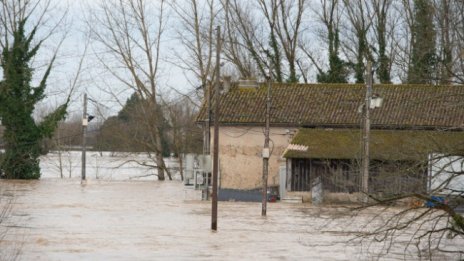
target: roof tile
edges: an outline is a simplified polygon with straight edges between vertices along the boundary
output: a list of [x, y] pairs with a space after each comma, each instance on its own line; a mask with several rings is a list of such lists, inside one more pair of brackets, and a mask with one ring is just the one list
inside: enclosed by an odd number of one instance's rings
[[[365, 85], [357, 84], [272, 84], [272, 93], [271, 124], [295, 126], [359, 126], [361, 122], [361, 116], [358, 112], [358, 107], [363, 104], [365, 95]], [[373, 92], [384, 98], [383, 107], [372, 110], [371, 117], [372, 127], [378, 126], [400, 128], [428, 127], [437, 128], [464, 128], [464, 86], [398, 85], [374, 85]], [[220, 123], [225, 124], [264, 124], [265, 108], [267, 89], [266, 84], [261, 84], [257, 89], [241, 89], [235, 86], [226, 94], [221, 97], [220, 108]], [[206, 119], [206, 108], [203, 106], [197, 119], [200, 123]]]

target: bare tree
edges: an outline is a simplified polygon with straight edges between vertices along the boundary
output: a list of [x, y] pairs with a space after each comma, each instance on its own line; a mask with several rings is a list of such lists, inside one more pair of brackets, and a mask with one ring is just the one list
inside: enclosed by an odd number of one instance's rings
[[460, 1], [452, 1], [453, 9], [455, 13], [454, 18], [452, 22], [452, 27], [454, 32], [453, 37], [455, 41], [453, 52], [453, 66], [451, 70], [453, 79], [452, 81], [460, 84], [464, 83], [464, 22], [464, 3]]
[[[263, 51], [266, 55], [263, 60], [264, 60], [263, 65], [264, 66], [268, 63], [267, 60], [270, 60], [271, 65], [273, 69], [275, 77], [274, 79], [278, 82], [282, 82], [284, 79], [283, 72], [282, 57], [280, 49], [281, 45], [279, 44], [276, 27], [277, 29], [279, 9], [281, 2], [277, 0], [259, 0], [258, 4], [263, 15], [268, 25], [269, 38], [268, 42], [269, 48], [264, 48], [267, 46], [263, 40], [260, 45], [264, 47]], [[262, 75], [266, 75], [264, 71]]]
[[203, 3], [197, 0], [191, 0], [187, 2], [180, 2], [174, 1], [170, 4], [176, 13], [182, 25], [182, 29], [177, 31], [179, 40], [187, 51], [187, 58], [184, 52], [174, 52], [181, 64], [175, 63], [186, 71], [192, 72], [200, 82], [204, 94], [205, 93], [208, 79], [213, 80], [213, 71], [214, 31], [214, 24], [218, 19], [218, 5], [216, 0], [208, 0]]
[[181, 98], [169, 102], [165, 102], [164, 105], [170, 127], [170, 135], [169, 139], [171, 140], [172, 151], [178, 156], [181, 179], [183, 180], [183, 159], [182, 155], [186, 153], [200, 153], [202, 146], [202, 130], [195, 123], [197, 111], [195, 110], [196, 106], [189, 100], [185, 97], [179, 97]]
[[277, 21], [275, 26], [275, 30], [285, 55], [288, 66], [288, 73], [287, 82], [298, 82], [297, 69], [297, 54], [299, 38], [299, 34], [301, 33], [302, 18], [306, 8], [306, 0], [296, 0], [288, 1], [280, 0], [278, 3]]
[[147, 102], [147, 107], [143, 106], [141, 113], [143, 120], [139, 123], [144, 125], [149, 132], [150, 144], [147, 143], [147, 152], [154, 155], [153, 159], [156, 164], [158, 180], [165, 180], [165, 171], [171, 180], [171, 175], [165, 164], [162, 156], [163, 146], [161, 142], [160, 124], [163, 120], [160, 106], [157, 99], [159, 89], [158, 80], [160, 68], [160, 52], [162, 36], [165, 28], [165, 1], [149, 2], [141, 0], [123, 0], [115, 1], [103, 0], [94, 10], [89, 9], [90, 15], [88, 22], [92, 37], [109, 56], [98, 55], [98, 58], [105, 68], [122, 84], [127, 88], [135, 91], [141, 98]]
[[438, 71], [439, 69], [438, 77], [441, 84], [447, 84], [451, 82], [451, 75], [450, 70], [452, 67], [452, 40], [453, 42], [452, 36], [453, 30], [451, 26], [453, 18], [453, 13], [451, 10], [452, 4], [450, 0], [443, 0], [441, 1], [433, 1], [432, 4], [434, 9], [435, 19], [437, 23], [437, 32], [438, 44], [437, 49], [439, 50], [437, 55], [439, 60], [438, 67], [439, 65]]
[[354, 69], [356, 83], [364, 83], [365, 60], [373, 60], [371, 49], [368, 42], [368, 33], [372, 24], [372, 6], [366, 1], [357, 1], [354, 3], [347, 0], [343, 0], [346, 15], [350, 25], [350, 30], [346, 30], [346, 32], [351, 32], [351, 34], [346, 34], [350, 43], [345, 45], [345, 47], [355, 58], [351, 63]]
[[[28, 0], [21, 1], [9, 0], [3, 0], [0, 4], [1, 6], [0, 25], [0, 44], [2, 48], [4, 48], [11, 45], [9, 44], [12, 40], [13, 34], [17, 31], [19, 26], [19, 22], [27, 18], [29, 20], [33, 19], [36, 21], [30, 21], [33, 25], [33, 27], [39, 27], [39, 25], [46, 23], [46, 20], [49, 19], [49, 11], [52, 7], [51, 0], [34, 1]], [[53, 29], [47, 33], [46, 37], [53, 33]]]
[[414, 21], [414, 6], [411, 0], [392, 1], [391, 10], [393, 19], [388, 23], [392, 29], [390, 36], [391, 41], [392, 51], [396, 51], [394, 56], [390, 57], [392, 60], [392, 67], [391, 73], [391, 77], [397, 76], [402, 82], [407, 82], [408, 69], [410, 62], [414, 38], [412, 36]]
[[[81, 116], [75, 115], [69, 119], [71, 120], [60, 122], [60, 123], [52, 139], [50, 144], [51, 148], [57, 153], [58, 158], [57, 167], [60, 173], [60, 178], [64, 178], [66, 168], [68, 168], [68, 177], [71, 177], [73, 167], [72, 157], [70, 154], [72, 147], [80, 145], [81, 132], [80, 128], [81, 124]], [[62, 154], [67, 154], [67, 162], [65, 163], [66, 156]]]
[[226, 59], [232, 63], [237, 69], [241, 76], [247, 78], [267, 75], [267, 69], [272, 68], [274, 79], [278, 82], [298, 82], [298, 54], [297, 54], [303, 16], [306, 9], [306, 0], [300, 0], [285, 1], [279, 0], [260, 0], [255, 3], [246, 1], [234, 0], [223, 0], [223, 7], [224, 11], [225, 37], [224, 50]]
[[[394, 27], [389, 19], [391, 14], [390, 9], [392, 2], [391, 0], [376, 0], [373, 2], [374, 18], [374, 30], [378, 45], [377, 46], [377, 65], [378, 63], [377, 75], [381, 83], [391, 83], [391, 72], [392, 60], [394, 56], [394, 51], [391, 44], [391, 40], [387, 41], [393, 37]], [[387, 52], [388, 45], [386, 44], [390, 41], [390, 53]], [[390, 25], [388, 30], [388, 25]]]
[[365, 61], [369, 60], [375, 63], [378, 80], [382, 83], [391, 83], [391, 73], [393, 62], [399, 47], [394, 44], [397, 22], [394, 17], [393, 9], [391, 8], [393, 1], [389, 0], [361, 1], [353, 2], [344, 0], [344, 15], [346, 23], [342, 25], [345, 29], [343, 35], [343, 46], [354, 72], [354, 78], [357, 83], [364, 83]]
[[264, 53], [267, 45], [263, 41], [266, 37], [264, 26], [258, 21], [257, 17], [252, 13], [256, 11], [255, 6], [250, 2], [245, 2], [238, 0], [228, 0], [223, 3], [225, 13], [224, 17], [225, 29], [225, 40], [222, 48], [226, 59], [235, 66], [241, 77], [246, 78], [252, 78], [261, 75], [265, 75], [266, 67], [266, 58]]
[[[374, 178], [383, 185], [384, 189], [394, 193], [381, 194], [370, 190], [371, 205], [355, 209], [368, 212], [372, 207], [383, 209], [365, 224], [366, 232], [358, 237], [373, 247], [372, 251], [380, 251], [382, 255], [388, 253], [399, 242], [407, 242], [402, 245], [405, 252], [416, 251], [421, 259], [434, 260], [444, 254], [450, 254], [462, 258], [464, 251], [460, 245], [464, 237], [464, 219], [462, 215], [464, 200], [464, 190], [462, 186], [464, 177], [464, 157], [460, 156], [458, 152], [464, 143], [459, 141], [454, 143], [438, 142], [437, 136], [429, 135], [428, 140], [423, 142], [428, 146], [433, 145], [437, 151], [444, 151], [448, 153], [430, 153], [426, 161], [422, 153], [404, 155], [412, 159], [417, 157], [417, 160], [410, 161], [402, 167], [398, 165], [392, 165], [383, 176], [378, 175]], [[391, 183], [392, 178], [401, 179], [400, 183]], [[375, 166], [371, 165], [371, 170], [375, 172]], [[384, 167], [386, 162], [380, 162]], [[417, 187], [412, 185], [417, 183]]]
[[432, 3], [435, 15], [434, 19], [437, 31], [437, 56], [438, 62], [437, 67], [437, 80], [442, 84], [450, 84], [455, 83], [462, 84], [463, 76], [462, 78], [463, 72], [462, 62], [464, 57], [463, 54], [463, 31], [464, 23], [463, 12], [464, 4], [462, 1], [448, 0], [441, 1], [435, 0]]
[[[318, 15], [318, 19], [324, 28], [323, 36], [328, 47], [328, 69], [325, 73], [320, 65], [315, 67], [318, 69], [318, 75], [317, 77], [319, 82], [336, 83], [340, 83], [347, 82], [348, 73], [346, 69], [346, 62], [341, 59], [339, 55], [340, 45], [339, 31], [341, 14], [339, 10], [340, 6], [340, 2], [337, 0], [330, 1], [326, 0], [320, 0], [321, 10]], [[316, 64], [316, 60], [311, 55], [309, 51], [304, 53]]]
[[[19, 26], [19, 22], [27, 18], [27, 27], [32, 29], [27, 32], [25, 36], [27, 38], [34, 34], [34, 41], [43, 48], [52, 53], [49, 60], [44, 62], [38, 61], [33, 61], [33, 69], [40, 70], [46, 69], [47, 65], [50, 64], [50, 60], [59, 60], [59, 50], [61, 45], [67, 37], [68, 31], [68, 16], [69, 6], [58, 3], [52, 0], [2, 0], [0, 3], [0, 47], [3, 49], [12, 44], [14, 35], [17, 31]], [[46, 47], [41, 44], [53, 37], [54, 43]], [[47, 41], [48, 44], [53, 41]], [[54, 48], [54, 50], [49, 49]]]

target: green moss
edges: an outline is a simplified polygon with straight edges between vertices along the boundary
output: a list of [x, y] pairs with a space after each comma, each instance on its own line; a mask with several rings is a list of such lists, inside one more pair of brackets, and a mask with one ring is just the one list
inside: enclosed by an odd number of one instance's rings
[[461, 215], [456, 213], [452, 217], [454, 224], [453, 224], [456, 230], [461, 231], [459, 232], [464, 233], [464, 219]]
[[[346, 126], [359, 127], [361, 120], [361, 116], [357, 111], [360, 105], [364, 102], [365, 90], [365, 85], [361, 84], [299, 84], [273, 83], [272, 90], [271, 124], [303, 125], [320, 126]], [[417, 126], [435, 127], [454, 127], [461, 126], [464, 119], [464, 108], [461, 104], [464, 93], [462, 86], [438, 86], [409, 84], [405, 85], [381, 84], [374, 86], [374, 93], [380, 94], [384, 99], [384, 106], [372, 111], [372, 124], [386, 127], [413, 128]], [[258, 124], [264, 123], [264, 111], [267, 92], [267, 83], [262, 83], [256, 88], [239, 88], [234, 85], [229, 92], [221, 97], [220, 113], [221, 117], [220, 121], [229, 124], [239, 123]], [[206, 120], [206, 111], [204, 103], [197, 120], [201, 122]], [[247, 115], [245, 120], [243, 115]]]
[[[426, 159], [429, 153], [442, 153], [459, 155], [464, 154], [464, 132], [417, 131], [397, 130], [372, 130], [370, 138], [370, 154], [372, 159], [387, 160], [421, 160]], [[360, 130], [346, 129], [336, 129], [332, 130], [320, 129], [300, 129], [291, 142], [293, 144], [304, 145], [308, 147], [308, 151], [287, 151], [284, 156], [288, 158], [322, 158], [351, 159], [360, 157], [362, 150], [362, 138]]]

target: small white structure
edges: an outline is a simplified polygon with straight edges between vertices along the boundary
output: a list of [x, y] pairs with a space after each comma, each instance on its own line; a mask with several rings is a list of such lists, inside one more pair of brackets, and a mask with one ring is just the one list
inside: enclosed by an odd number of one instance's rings
[[446, 156], [442, 154], [429, 154], [429, 192], [432, 194], [442, 194], [440, 195], [458, 194], [464, 192], [464, 156]]
[[185, 162], [185, 170], [184, 185], [193, 185], [195, 189], [203, 189], [211, 184], [210, 180], [211, 178], [212, 165], [211, 160], [211, 155], [186, 154], [184, 162]]

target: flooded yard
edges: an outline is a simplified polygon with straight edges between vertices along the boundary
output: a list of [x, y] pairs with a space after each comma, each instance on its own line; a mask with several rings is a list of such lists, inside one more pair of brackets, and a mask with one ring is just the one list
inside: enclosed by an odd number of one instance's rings
[[[184, 200], [182, 184], [177, 182], [92, 182], [82, 187], [77, 180], [42, 180], [30, 182], [2, 182], [2, 187], [7, 187], [17, 195], [10, 222], [16, 225], [9, 230], [8, 240], [2, 244], [13, 246], [22, 245], [20, 260], [138, 260], [171, 259], [230, 259], [228, 260], [274, 258], [279, 259], [326, 258], [344, 260], [347, 254], [354, 255], [356, 250], [346, 246], [343, 240], [333, 238], [324, 243], [323, 232], [316, 238], [313, 232], [316, 228], [310, 218], [311, 208], [300, 205], [270, 204], [267, 218], [260, 217], [260, 204], [225, 202], [219, 203], [219, 232], [210, 232], [210, 202]], [[313, 246], [320, 246], [317, 250]]]
[[[268, 203], [268, 217], [261, 217], [261, 203], [219, 202], [218, 232], [210, 231], [210, 215], [211, 203], [207, 201], [192, 200], [193, 190], [185, 188], [180, 181], [166, 181], [102, 180], [90, 179], [86, 185], [81, 185], [78, 178], [65, 179], [46, 177], [36, 181], [0, 181], [0, 191], [3, 198], [13, 196], [12, 208], [8, 218], [0, 226], [0, 230], [7, 233], [0, 242], [0, 251], [3, 261], [19, 252], [18, 260], [270, 260], [419, 260], [417, 251], [403, 251], [408, 237], [392, 247], [387, 255], [380, 255], [383, 245], [355, 239], [366, 230], [382, 223], [382, 219], [372, 219], [381, 210], [373, 209], [356, 215], [342, 207], [318, 207], [306, 204]], [[459, 257], [438, 255], [437, 260], [453, 260]]]

